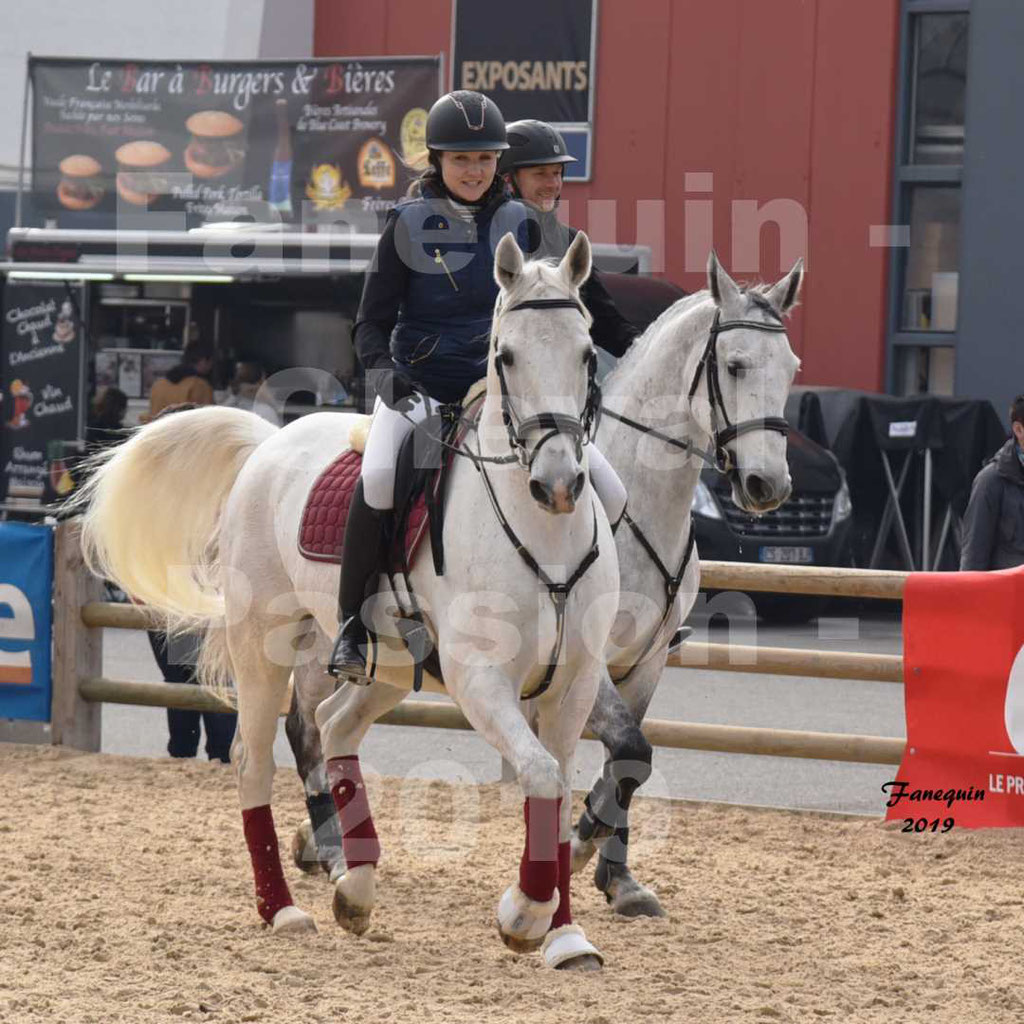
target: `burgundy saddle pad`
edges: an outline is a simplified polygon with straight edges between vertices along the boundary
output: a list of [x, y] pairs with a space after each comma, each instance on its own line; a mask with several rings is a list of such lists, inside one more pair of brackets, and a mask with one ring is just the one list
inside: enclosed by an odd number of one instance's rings
[[[326, 467], [314, 483], [307, 498], [302, 516], [298, 545], [300, 553], [309, 560], [322, 562], [341, 563], [344, 534], [353, 493], [360, 474], [362, 459], [361, 453], [350, 450], [340, 455]], [[425, 497], [420, 496], [410, 514], [405, 539], [406, 558], [410, 565], [426, 531], [427, 517]]]

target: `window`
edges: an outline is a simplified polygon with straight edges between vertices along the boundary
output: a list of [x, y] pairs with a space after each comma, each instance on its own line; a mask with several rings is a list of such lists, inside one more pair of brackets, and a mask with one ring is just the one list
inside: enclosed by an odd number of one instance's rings
[[890, 326], [890, 389], [898, 394], [953, 394], [956, 347], [961, 211], [961, 182], [965, 138], [965, 111], [969, 0], [903, 0], [902, 21], [903, 52], [896, 182], [895, 223], [907, 226], [906, 244], [893, 250]]

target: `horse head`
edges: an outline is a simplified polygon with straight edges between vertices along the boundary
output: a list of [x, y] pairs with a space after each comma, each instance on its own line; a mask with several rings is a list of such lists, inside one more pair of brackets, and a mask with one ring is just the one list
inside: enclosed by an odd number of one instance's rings
[[778, 507], [788, 498], [792, 486], [787, 462], [784, 405], [800, 362], [790, 347], [782, 319], [795, 304], [803, 278], [803, 261], [799, 259], [789, 273], [772, 286], [741, 288], [721, 266], [714, 251], [708, 261], [708, 287], [715, 309], [707, 340], [692, 371], [689, 394], [693, 416], [712, 441], [718, 468], [730, 478], [734, 503], [752, 513], [762, 513]]
[[580, 231], [559, 264], [543, 261], [526, 262], [511, 232], [502, 238], [495, 252], [495, 278], [501, 290], [495, 306], [487, 383], [491, 394], [500, 394], [502, 415], [510, 447], [529, 474], [529, 493], [542, 508], [551, 513], [572, 513], [587, 480], [582, 457], [597, 394], [593, 382], [597, 357], [589, 335], [591, 319], [579, 297], [579, 287], [591, 274], [591, 248], [587, 236]]

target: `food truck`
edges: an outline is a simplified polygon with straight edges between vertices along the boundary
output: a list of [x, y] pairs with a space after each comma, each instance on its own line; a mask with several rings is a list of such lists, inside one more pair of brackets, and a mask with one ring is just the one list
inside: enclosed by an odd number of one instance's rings
[[[224, 399], [238, 362], [256, 365], [270, 382], [265, 394], [282, 421], [315, 410], [363, 407], [363, 381], [351, 339], [365, 272], [385, 217], [426, 163], [425, 115], [442, 90], [441, 57], [422, 57], [238, 64], [105, 61], [32, 57], [29, 62], [31, 159], [23, 160], [25, 185], [48, 225], [11, 228], [0, 270], [3, 286], [3, 329], [0, 335], [0, 513], [41, 511], [74, 488], [73, 460], [86, 439], [90, 401], [112, 387], [127, 396], [126, 427], [145, 420], [152, 383], [177, 363], [190, 336], [208, 340], [216, 353], [212, 381], [217, 399]], [[594, 259], [605, 271], [649, 271], [649, 248], [597, 245]]]

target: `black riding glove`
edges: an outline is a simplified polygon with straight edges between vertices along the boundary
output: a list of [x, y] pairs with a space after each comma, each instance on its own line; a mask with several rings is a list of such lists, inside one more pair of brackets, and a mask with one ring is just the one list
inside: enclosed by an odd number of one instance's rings
[[408, 411], [422, 398], [422, 391], [406, 373], [392, 365], [375, 368], [367, 372], [367, 380], [373, 390], [389, 408], [399, 411]]

